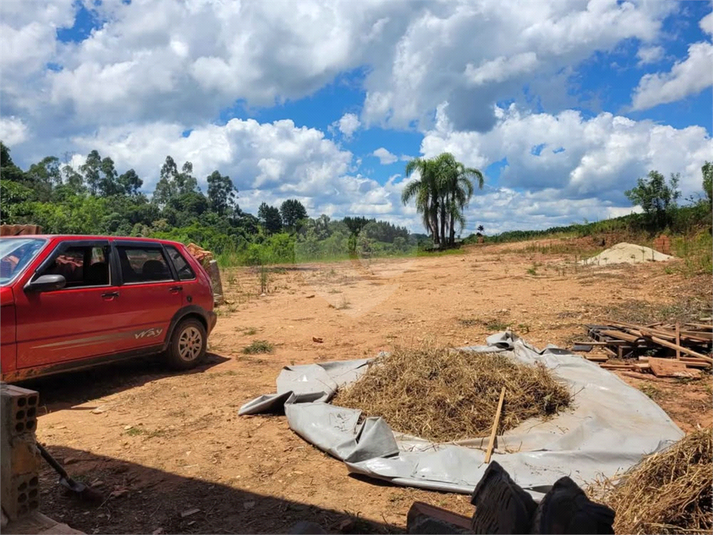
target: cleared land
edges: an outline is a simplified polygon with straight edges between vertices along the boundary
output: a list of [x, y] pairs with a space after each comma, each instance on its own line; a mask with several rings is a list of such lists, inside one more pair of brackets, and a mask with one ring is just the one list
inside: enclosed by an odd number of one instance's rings
[[[29, 387], [38, 389], [47, 411], [39, 421], [38, 438], [67, 465], [67, 470], [104, 491], [109, 499], [98, 509], [86, 507], [61, 494], [52, 471], [43, 472], [42, 511], [85, 532], [185, 532], [190, 533], [283, 532], [297, 520], [314, 520], [334, 532], [397, 531], [405, 526], [407, 510], [416, 499], [471, 515], [469, 497], [393, 487], [348, 476], [345, 466], [305, 443], [288, 429], [283, 416], [238, 418], [237, 410], [245, 401], [274, 389], [275, 376], [284, 365], [375, 356], [379, 351], [428, 340], [445, 346], [483, 343], [485, 336], [508, 326], [538, 347], [551, 342], [565, 347], [585, 336], [583, 325], [607, 318], [628, 321], [684, 319], [710, 314], [711, 293], [710, 276], [683, 278], [675, 262], [595, 268], [575, 265], [584, 253], [600, 252], [591, 243], [546, 241], [471, 248], [457, 255], [296, 266], [269, 272], [266, 295], [261, 296], [261, 273], [250, 269], [227, 270], [222, 276], [229, 304], [220, 308], [218, 325], [210, 341], [208, 362], [197, 371], [173, 376], [155, 364], [135, 362], [38, 381]], [[623, 377], [648, 394], [686, 431], [713, 424], [710, 376], [696, 381]], [[245, 353], [245, 347], [263, 348]]]

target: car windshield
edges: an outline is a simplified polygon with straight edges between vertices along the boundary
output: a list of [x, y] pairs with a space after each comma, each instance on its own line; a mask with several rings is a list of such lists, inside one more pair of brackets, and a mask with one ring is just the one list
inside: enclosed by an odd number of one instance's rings
[[23, 271], [26, 267], [35, 257], [45, 244], [46, 240], [35, 238], [0, 238], [0, 285], [5, 285], [9, 283]]

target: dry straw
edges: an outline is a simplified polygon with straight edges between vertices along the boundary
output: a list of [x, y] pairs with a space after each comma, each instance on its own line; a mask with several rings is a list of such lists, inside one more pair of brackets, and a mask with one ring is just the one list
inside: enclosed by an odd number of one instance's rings
[[712, 429], [708, 428], [690, 434], [676, 444], [662, 452], [651, 455], [630, 471], [604, 500], [617, 512], [614, 528], [616, 533], [642, 534], [655, 533], [665, 534], [708, 533], [713, 532], [713, 450]]
[[359, 409], [369, 416], [382, 416], [395, 431], [441, 442], [486, 436], [492, 425], [502, 387], [506, 389], [504, 408], [498, 429], [501, 433], [532, 417], [547, 417], [568, 406], [571, 399], [568, 389], [557, 382], [544, 367], [519, 364], [501, 355], [463, 352], [425, 344], [416, 348], [398, 348], [388, 356], [377, 358], [362, 378], [338, 394], [334, 404]]

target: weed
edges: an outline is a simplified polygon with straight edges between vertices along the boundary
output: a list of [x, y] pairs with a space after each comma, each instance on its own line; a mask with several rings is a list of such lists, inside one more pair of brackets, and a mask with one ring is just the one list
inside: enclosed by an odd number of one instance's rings
[[653, 385], [648, 383], [640, 386], [639, 389], [646, 395], [650, 398], [655, 401], [661, 398], [661, 391]]
[[536, 262], [533, 262], [532, 266], [526, 270], [529, 275], [536, 276], [537, 274], [537, 269], [539, 266], [540, 265]]
[[254, 340], [251, 344], [242, 349], [242, 353], [246, 354], [273, 353], [274, 345], [264, 340]]
[[259, 270], [260, 292], [261, 294], [265, 294], [268, 292], [269, 274], [269, 269], [264, 265], [260, 265]]
[[492, 320], [486, 323], [486, 328], [493, 331], [502, 331], [506, 330], [509, 326], [509, 324], [505, 322], [500, 319], [495, 319], [497, 320]]
[[137, 427], [130, 427], [127, 431], [126, 429], [126, 434], [130, 436], [139, 436], [145, 434], [146, 434], [146, 432], [143, 428]]
[[525, 323], [521, 323], [517, 325], [517, 329], [519, 333], [524, 334], [528, 334], [530, 331], [530, 326]]
[[257, 329], [253, 327], [249, 327], [244, 329], [243, 332], [244, 335], [249, 336], [255, 335], [257, 333]]
[[347, 298], [343, 296], [340, 302], [336, 308], [339, 310], [343, 310], [348, 309], [352, 306], [351, 305], [350, 301], [346, 299]]
[[458, 318], [458, 322], [462, 325], [466, 327], [471, 327], [481, 323], [481, 321], [477, 319], [473, 318]]
[[342, 291], [338, 289], [334, 288], [332, 288], [327, 292], [333, 294], [342, 293]]

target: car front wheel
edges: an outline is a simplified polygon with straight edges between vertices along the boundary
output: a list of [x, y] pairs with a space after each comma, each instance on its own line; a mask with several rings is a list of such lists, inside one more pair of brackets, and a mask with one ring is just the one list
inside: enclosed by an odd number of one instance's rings
[[187, 319], [179, 323], [174, 331], [166, 356], [169, 366], [174, 369], [179, 370], [186, 370], [195, 366], [203, 360], [206, 352], [207, 335], [206, 330], [202, 323], [196, 319]]

